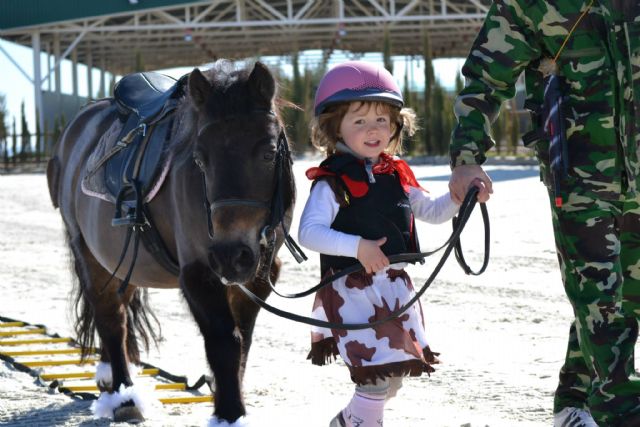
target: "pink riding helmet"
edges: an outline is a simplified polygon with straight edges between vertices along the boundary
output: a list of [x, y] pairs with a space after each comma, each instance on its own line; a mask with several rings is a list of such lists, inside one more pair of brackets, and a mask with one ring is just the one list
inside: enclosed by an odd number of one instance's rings
[[334, 67], [326, 73], [320, 82], [316, 92], [314, 108], [315, 116], [319, 116], [328, 106], [341, 102], [360, 101], [382, 101], [401, 108], [404, 104], [400, 89], [393, 77], [385, 68], [362, 61], [348, 61]]

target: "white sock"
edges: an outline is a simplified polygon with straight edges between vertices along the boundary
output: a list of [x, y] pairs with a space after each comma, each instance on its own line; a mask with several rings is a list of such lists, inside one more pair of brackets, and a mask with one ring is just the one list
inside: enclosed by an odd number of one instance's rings
[[348, 405], [343, 411], [343, 415], [345, 419], [347, 427], [379, 427], [383, 426], [383, 419], [385, 400], [384, 396], [379, 394], [373, 394], [356, 392]]

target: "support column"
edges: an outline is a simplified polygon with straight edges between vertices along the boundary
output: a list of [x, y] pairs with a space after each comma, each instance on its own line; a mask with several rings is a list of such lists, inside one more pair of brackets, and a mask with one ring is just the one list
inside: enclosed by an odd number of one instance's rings
[[61, 66], [60, 62], [61, 56], [60, 37], [59, 33], [54, 33], [53, 47], [55, 64], [59, 64], [55, 68], [54, 73], [55, 79], [55, 83], [56, 99], [58, 111], [62, 111], [61, 104], [62, 100], [61, 93]]
[[36, 119], [38, 123], [40, 131], [43, 132], [44, 127], [43, 101], [41, 84], [42, 86], [41, 63], [41, 52], [40, 33], [35, 31], [32, 35], [33, 65], [33, 78]]
[[105, 86], [106, 83], [105, 78], [105, 62], [104, 55], [103, 53], [100, 57], [100, 82], [99, 87], [98, 98], [102, 98], [106, 97], [106, 93]]
[[115, 84], [115, 78], [116, 76], [114, 74], [110, 72], [109, 75], [108, 94], [109, 97], [113, 97], [113, 92]]
[[93, 92], [93, 79], [92, 75], [93, 69], [93, 60], [90, 42], [87, 47], [88, 48], [87, 53], [86, 65], [87, 67], [87, 83], [88, 91], [87, 100], [90, 101], [94, 99]]
[[[52, 61], [51, 48], [51, 43], [47, 43], [46, 46], [46, 70], [50, 70], [52, 66], [51, 59]], [[47, 88], [48, 92], [52, 92], [53, 85], [53, 81], [50, 77], [47, 80]]]
[[79, 108], [78, 89], [78, 53], [76, 48], [74, 48], [71, 53], [72, 69], [72, 92], [76, 110]]

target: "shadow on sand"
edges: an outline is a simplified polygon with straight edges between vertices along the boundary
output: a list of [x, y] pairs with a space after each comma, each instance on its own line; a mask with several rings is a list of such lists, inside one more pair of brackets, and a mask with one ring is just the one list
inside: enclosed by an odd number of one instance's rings
[[[493, 182], [507, 181], [535, 177], [539, 177], [539, 168], [536, 166], [503, 167], [494, 167], [488, 166], [485, 170]], [[434, 181], [449, 181], [450, 174], [444, 175], [418, 177], [417, 180]]]
[[[27, 410], [19, 414], [15, 414], [10, 418], [3, 420], [0, 425], [15, 426], [26, 426], [64, 425], [68, 424], [73, 416], [84, 415], [91, 417], [91, 413], [90, 409], [91, 401], [81, 400], [72, 401], [62, 406], [52, 405], [40, 408]], [[97, 427], [105, 427], [111, 425], [110, 420], [106, 419], [91, 419], [77, 423], [78, 426], [88, 427], [90, 426]], [[5, 420], [8, 424], [4, 424]]]

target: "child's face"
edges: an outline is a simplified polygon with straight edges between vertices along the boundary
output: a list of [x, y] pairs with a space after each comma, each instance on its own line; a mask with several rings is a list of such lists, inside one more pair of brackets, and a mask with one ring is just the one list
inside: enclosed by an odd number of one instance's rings
[[385, 150], [389, 143], [391, 136], [390, 114], [388, 109], [378, 104], [368, 103], [352, 102], [340, 124], [339, 134], [349, 148], [357, 154], [363, 157], [377, 160], [378, 156]]

